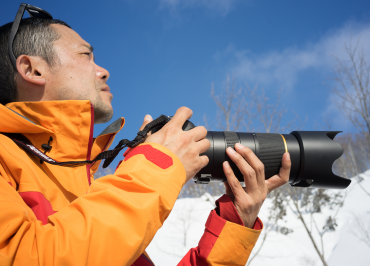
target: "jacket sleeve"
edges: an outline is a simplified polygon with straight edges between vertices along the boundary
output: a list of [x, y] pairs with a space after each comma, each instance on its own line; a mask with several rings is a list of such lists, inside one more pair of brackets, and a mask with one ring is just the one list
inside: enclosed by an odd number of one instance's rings
[[228, 196], [224, 195], [220, 199], [216, 201], [217, 206], [215, 210], [212, 210], [205, 225], [205, 230], [203, 235], [199, 242], [197, 247], [190, 249], [183, 259], [180, 261], [179, 266], [193, 266], [222, 265], [246, 265], [247, 262], [253, 248], [258, 239], [263, 227], [261, 220], [258, 217], [252, 229], [245, 227], [232, 202]]
[[0, 265], [130, 265], [141, 255], [169, 214], [185, 181], [186, 173], [180, 160], [171, 152], [163, 146], [151, 143], [138, 146], [129, 153], [113, 175], [109, 175], [98, 179], [93, 182], [87, 194], [80, 197], [58, 212], [48, 217], [48, 222], [45, 226], [37, 220], [33, 212], [23, 201], [16, 191], [8, 182], [2, 170], [0, 181]]

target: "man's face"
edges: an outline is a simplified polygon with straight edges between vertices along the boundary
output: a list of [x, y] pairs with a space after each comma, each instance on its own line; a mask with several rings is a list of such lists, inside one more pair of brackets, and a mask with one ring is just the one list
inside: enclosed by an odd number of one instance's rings
[[113, 109], [111, 103], [113, 95], [110, 92], [110, 88], [106, 83], [109, 77], [109, 72], [105, 69], [95, 64], [91, 46], [79, 36], [76, 32], [69, 28], [62, 25], [51, 25], [60, 33], [60, 38], [54, 42], [54, 48], [60, 60], [60, 64], [56, 63], [51, 72], [50, 78], [46, 83], [49, 99], [54, 100], [90, 100], [94, 107], [94, 119], [96, 124], [108, 122], [113, 117]]

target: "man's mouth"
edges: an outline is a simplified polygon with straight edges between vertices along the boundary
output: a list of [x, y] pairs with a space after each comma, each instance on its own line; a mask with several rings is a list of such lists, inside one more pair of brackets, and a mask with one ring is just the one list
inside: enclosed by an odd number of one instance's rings
[[110, 92], [110, 87], [108, 86], [104, 87], [100, 90], [103, 91]]
[[110, 91], [110, 87], [108, 86], [106, 86], [102, 88], [101, 91], [102, 92], [110, 94], [112, 96], [113, 96], [111, 92]]

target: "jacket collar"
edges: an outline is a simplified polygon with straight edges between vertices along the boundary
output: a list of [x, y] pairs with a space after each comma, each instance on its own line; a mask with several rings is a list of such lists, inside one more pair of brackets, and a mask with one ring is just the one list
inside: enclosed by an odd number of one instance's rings
[[116, 121], [99, 135], [94, 141], [93, 136], [93, 107], [88, 100], [74, 100], [70, 101], [55, 101], [33, 102], [15, 102], [5, 105], [0, 105], [0, 132], [13, 133], [20, 133], [27, 137], [37, 149], [43, 150], [41, 145], [47, 143], [50, 137], [54, 138], [50, 144], [53, 148], [46, 154], [57, 161], [70, 161], [92, 159], [101, 151], [108, 148], [117, 132], [123, 127], [124, 122], [123, 117]]

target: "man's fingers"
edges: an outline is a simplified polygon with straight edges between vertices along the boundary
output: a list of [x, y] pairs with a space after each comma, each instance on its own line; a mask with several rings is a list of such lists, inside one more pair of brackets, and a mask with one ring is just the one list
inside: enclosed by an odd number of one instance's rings
[[139, 130], [140, 131], [142, 131], [145, 127], [146, 125], [152, 121], [153, 121], [153, 119], [148, 113], [144, 118], [144, 120], [142, 125]]
[[210, 141], [207, 139], [203, 139], [199, 141], [195, 144], [198, 145], [199, 151], [200, 154], [206, 152], [210, 147]]
[[192, 110], [186, 107], [180, 107], [176, 112], [172, 119], [164, 126], [166, 127], [173, 126], [182, 128], [186, 120], [190, 119], [193, 113]]
[[238, 168], [243, 175], [245, 184], [245, 191], [249, 194], [258, 191], [257, 177], [255, 171], [240, 154], [233, 149], [231, 148], [227, 148], [226, 150], [227, 154], [231, 160], [235, 163]]
[[239, 198], [242, 199], [246, 195], [244, 190], [240, 183], [240, 182], [236, 177], [233, 171], [230, 166], [230, 165], [226, 160], [223, 164], [223, 169], [229, 185], [232, 192], [235, 197], [235, 198]]
[[199, 157], [201, 161], [201, 168], [204, 168], [209, 162], [209, 158], [205, 155], [203, 155]]
[[289, 153], [284, 153], [282, 160], [282, 167], [281, 167], [278, 175], [275, 175], [266, 181], [266, 185], [269, 193], [273, 190], [285, 184], [289, 181], [289, 178], [291, 166], [291, 162]]
[[238, 143], [235, 146], [237, 152], [242, 155], [255, 172], [258, 186], [261, 190], [266, 187], [265, 186], [265, 169], [264, 165], [260, 160], [253, 152], [250, 148], [244, 146]]
[[193, 136], [193, 140], [196, 141], [197, 141], [201, 140], [205, 138], [207, 134], [207, 132], [206, 128], [202, 126], [199, 126], [194, 128], [187, 132], [189, 132]]

